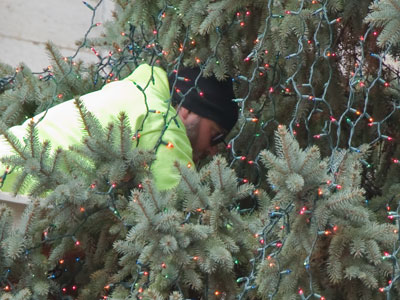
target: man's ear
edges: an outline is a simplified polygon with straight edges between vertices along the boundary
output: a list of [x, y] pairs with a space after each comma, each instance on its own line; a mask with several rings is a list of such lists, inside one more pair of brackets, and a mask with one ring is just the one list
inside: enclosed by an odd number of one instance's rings
[[184, 107], [181, 106], [179, 109], [178, 114], [183, 122], [184, 122], [184, 124], [187, 119], [190, 113], [190, 111]]

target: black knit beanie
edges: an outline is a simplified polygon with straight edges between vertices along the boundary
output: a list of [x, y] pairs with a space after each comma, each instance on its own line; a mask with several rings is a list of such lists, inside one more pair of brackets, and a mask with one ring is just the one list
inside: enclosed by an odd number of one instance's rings
[[[198, 79], [196, 87], [192, 89], [190, 93], [186, 95], [181, 105], [183, 107], [203, 117], [214, 121], [228, 132], [231, 130], [237, 121], [238, 117], [238, 105], [233, 101], [234, 97], [232, 78], [227, 79], [223, 81], [218, 81], [215, 76], [204, 78], [206, 77], [201, 77]], [[173, 94], [172, 99], [174, 105], [178, 104], [182, 101], [182, 97], [190, 88], [194, 86], [197, 78], [200, 72], [200, 68], [182, 68], [179, 72], [173, 73], [168, 77], [170, 88], [173, 86], [176, 76], [178, 76]]]

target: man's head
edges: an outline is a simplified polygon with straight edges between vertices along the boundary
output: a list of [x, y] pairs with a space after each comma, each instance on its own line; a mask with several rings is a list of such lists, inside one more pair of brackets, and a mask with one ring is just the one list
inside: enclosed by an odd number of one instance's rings
[[[238, 118], [238, 108], [236, 103], [232, 101], [234, 97], [233, 87], [231, 78], [224, 81], [218, 81], [214, 76], [208, 77], [199, 77], [200, 72], [200, 68], [183, 68], [177, 74], [173, 73], [169, 78], [170, 88], [176, 82], [172, 96], [172, 100], [174, 105], [179, 108], [178, 113], [186, 128], [187, 134], [193, 149], [193, 159], [195, 162], [207, 156], [216, 154], [218, 144], [223, 141], [225, 137], [234, 126]], [[179, 80], [175, 80], [177, 75]]]

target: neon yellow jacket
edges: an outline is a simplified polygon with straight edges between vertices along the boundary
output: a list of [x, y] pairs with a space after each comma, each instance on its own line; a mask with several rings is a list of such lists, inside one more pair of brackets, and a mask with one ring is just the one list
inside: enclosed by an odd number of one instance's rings
[[[141, 90], [145, 89], [146, 99], [149, 110], [161, 113], [148, 113], [143, 128], [140, 132], [140, 139], [139, 148], [152, 150], [156, 144], [164, 127], [164, 120], [163, 113], [167, 113], [170, 94], [169, 85], [166, 72], [158, 67], [152, 67], [146, 64], [142, 64], [128, 77], [120, 81], [112, 82], [104, 86], [101, 90], [84, 95], [80, 98], [87, 110], [95, 116], [104, 127], [115, 118], [122, 110], [128, 115], [133, 133], [140, 128], [147, 111], [144, 94]], [[173, 165], [176, 160], [182, 163], [194, 165], [192, 158], [192, 149], [183, 124], [179, 117], [176, 117], [177, 123], [171, 122], [163, 137], [163, 141], [172, 143], [173, 147], [159, 146], [157, 152], [155, 161], [152, 165], [151, 170], [157, 187], [161, 190], [169, 189], [179, 184], [180, 176]], [[68, 146], [80, 143], [83, 136], [82, 121], [72, 99], [51, 108], [40, 122], [36, 126], [41, 141], [50, 140], [53, 149], [60, 147], [68, 150]], [[9, 129], [22, 142], [27, 133], [27, 125], [32, 120], [27, 120], [21, 125]], [[0, 135], [0, 157], [14, 154], [13, 150], [4, 137]], [[2, 191], [11, 191], [14, 176], [13, 172], [7, 176]], [[169, 106], [168, 119], [176, 114], [175, 108]], [[44, 112], [34, 117], [36, 122], [42, 117]], [[154, 80], [148, 84], [152, 73]], [[133, 141], [135, 147], [137, 142]]]

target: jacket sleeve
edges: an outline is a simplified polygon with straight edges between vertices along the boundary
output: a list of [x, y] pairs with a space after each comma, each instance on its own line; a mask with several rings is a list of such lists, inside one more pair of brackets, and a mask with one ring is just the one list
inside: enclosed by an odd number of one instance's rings
[[[185, 127], [178, 116], [175, 121], [169, 122], [168, 130], [162, 131], [165, 127], [164, 118], [168, 110], [167, 122], [177, 114], [174, 108], [169, 106], [170, 93], [168, 80], [166, 72], [158, 67], [152, 67], [146, 64], [142, 64], [126, 79], [130, 81], [136, 86], [146, 86], [145, 94], [147, 95], [149, 108], [154, 111], [160, 111], [160, 113], [151, 113], [147, 114], [141, 134], [139, 145], [140, 148], [152, 149], [159, 144], [156, 154], [156, 159], [151, 166], [151, 170], [157, 187], [161, 190], [167, 190], [176, 186], [179, 182], [181, 177], [177, 169], [174, 165], [175, 161], [187, 166], [194, 166], [192, 159], [192, 148], [189, 140], [187, 136]], [[136, 120], [135, 128], [140, 129], [144, 118], [143, 115]], [[161, 135], [162, 143], [158, 143]], [[138, 101], [143, 103], [143, 98]], [[150, 80], [151, 76], [154, 79]]]
[[[139, 148], [151, 150], [158, 145], [156, 149], [156, 158], [151, 166], [151, 170], [156, 185], [159, 190], [167, 190], [177, 186], [181, 178], [177, 168], [174, 165], [176, 161], [186, 166], [190, 167], [194, 166], [192, 159], [192, 149], [183, 124], [181, 122], [177, 123], [172, 121], [170, 125], [161, 138], [161, 144], [160, 141], [160, 137], [165, 126], [163, 116], [160, 114], [149, 114], [145, 120], [143, 130], [140, 134]], [[143, 119], [137, 121], [139, 122], [143, 121]]]

